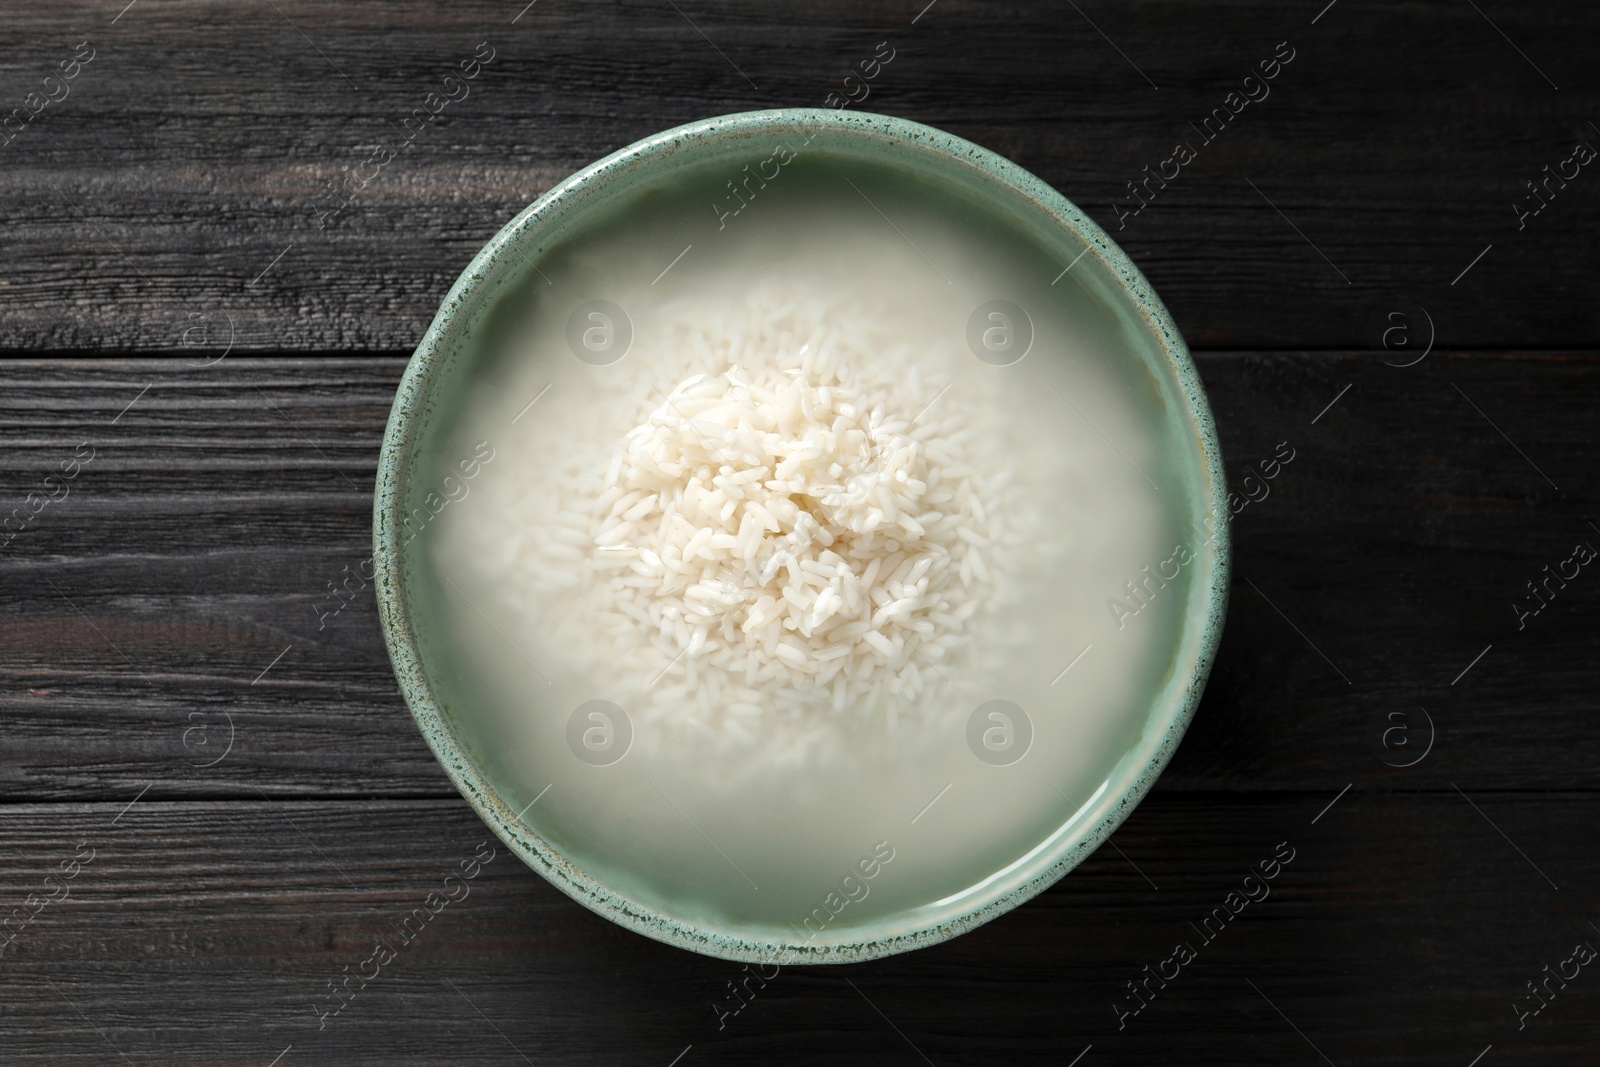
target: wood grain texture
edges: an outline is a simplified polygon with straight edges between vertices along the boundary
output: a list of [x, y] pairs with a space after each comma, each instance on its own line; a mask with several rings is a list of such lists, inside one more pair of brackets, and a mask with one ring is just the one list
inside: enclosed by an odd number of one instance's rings
[[[0, 954], [0, 1044], [8, 1064], [84, 1064], [127, 1063], [206, 1064], [305, 1064], [667, 1064], [691, 1045], [680, 1065], [870, 1063], [1067, 1063], [1092, 1043], [1084, 1064], [1322, 1062], [1386, 1065], [1465, 1064], [1491, 1043], [1500, 1063], [1568, 1065], [1586, 1061], [1600, 1039], [1600, 984], [1589, 966], [1519, 1031], [1512, 1000], [1582, 941], [1597, 947], [1600, 815], [1588, 794], [1366, 794], [1357, 790], [1320, 815], [1331, 795], [1153, 796], [1104, 849], [1039, 898], [952, 943], [865, 965], [785, 969], [718, 1030], [742, 967], [678, 951], [626, 932], [571, 902], [503, 850], [407, 944], [392, 929], [490, 836], [462, 801], [249, 802], [32, 805], [0, 808], [0, 878], [8, 911], [74, 855], [94, 855], [65, 886], [70, 895], [46, 907]], [[1168, 957], [1181, 940], [1198, 956], [1119, 1031], [1113, 1004], [1136, 1005], [1125, 984]], [[361, 971], [382, 936], [398, 955], [321, 1030], [319, 1014], [335, 1007], [327, 983]], [[1261, 861], [1294, 856], [1235, 919], [1196, 930]]]
[[[370, 495], [383, 425], [403, 361], [229, 358], [210, 368], [180, 360], [47, 360], [0, 362], [0, 519], [85, 444], [95, 456], [47, 507], [0, 550], [0, 793], [9, 799], [112, 799], [153, 784], [151, 797], [451, 796], [394, 687], [370, 590], [357, 577], [370, 550]], [[1511, 605], [1581, 540], [1600, 546], [1592, 412], [1600, 399], [1600, 356], [1436, 354], [1408, 369], [1369, 354], [1209, 354], [1200, 358], [1234, 488], [1286, 441], [1296, 455], [1234, 520], [1235, 568], [1230, 615], [1206, 699], [1160, 789], [1594, 789], [1600, 786], [1592, 636], [1600, 618], [1600, 578], [1586, 570], [1522, 624]]]
[[[0, 266], [0, 350], [173, 350], [230, 336], [237, 351], [396, 351], [414, 346], [451, 282], [498, 226], [567, 174], [636, 139], [697, 117], [770, 106], [821, 106], [881, 40], [897, 50], [861, 105], [963, 134], [1034, 171], [1103, 223], [1146, 272], [1199, 348], [1363, 346], [1369, 316], [1398, 294], [1429, 308], [1446, 343], [1459, 347], [1572, 347], [1595, 343], [1600, 282], [1592, 266], [1600, 181], [1582, 169], [1538, 215], [1522, 220], [1512, 205], [1585, 139], [1599, 145], [1600, 86], [1588, 75], [1600, 8], [1572, 1], [1538, 6], [1364, 0], [1287, 5], [1146, 0], [1120, 5], [829, 2], [757, 9], [729, 2], [485, 3], [137, 3], [119, 15], [99, 0], [69, 0], [8, 11], [0, 67], [0, 116], [22, 105], [82, 40], [96, 51], [63, 98], [0, 143], [0, 214], [7, 240]], [[414, 136], [329, 226], [318, 225], [328, 185], [362, 166], [481, 41], [495, 51], [467, 94]], [[1280, 47], [1294, 59], [1208, 143], [1196, 127]], [[1116, 206], [1184, 142], [1197, 156], [1129, 220]]]

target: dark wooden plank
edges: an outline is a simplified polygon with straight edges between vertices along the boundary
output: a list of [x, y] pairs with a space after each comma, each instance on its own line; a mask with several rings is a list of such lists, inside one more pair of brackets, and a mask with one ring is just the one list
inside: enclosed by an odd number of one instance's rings
[[[1341, 359], [1288, 354], [1201, 358], [1233, 489], [1246, 502], [1234, 521], [1234, 572], [1227, 629], [1201, 712], [1166, 779], [1168, 786], [1296, 787], [1302, 783], [1382, 782], [1394, 788], [1447, 788], [1451, 781], [1482, 776], [1498, 787], [1596, 785], [1600, 780], [1581, 767], [1597, 753], [1594, 639], [1600, 619], [1600, 576], [1583, 567], [1537, 615], [1520, 617], [1513, 605], [1538, 606], [1526, 587], [1569, 560], [1579, 542], [1600, 549], [1593, 410], [1600, 399], [1600, 361], [1591, 355], [1461, 356], [1436, 352], [1413, 367], [1395, 367], [1374, 355]], [[1297, 452], [1270, 482], [1256, 470], [1284, 441]]]
[[375, 605], [359, 577], [370, 554], [371, 493], [379, 443], [403, 361], [228, 361], [208, 369], [184, 361], [5, 363], [5, 514], [34, 492], [76, 454], [93, 456], [65, 486], [68, 496], [47, 506], [0, 551], [11, 579], [5, 585], [4, 717], [10, 728], [3, 778], [6, 790], [70, 796], [161, 778], [158, 791], [279, 788], [289, 783], [324, 794], [448, 793], [450, 787], [404, 713], [376, 624]]
[[[86, 39], [96, 56], [68, 85], [70, 93], [0, 145], [0, 216], [8, 234], [0, 275], [0, 349], [179, 351], [200, 324], [246, 351], [402, 350], [414, 344], [459, 270], [500, 224], [566, 174], [640, 137], [697, 117], [767, 106], [823, 106], [852, 66], [887, 39], [897, 51], [862, 106], [947, 128], [1028, 166], [1106, 224], [1149, 275], [1192, 341], [1202, 347], [1350, 347], [1363, 343], [1368, 316], [1398, 294], [1426, 305], [1453, 346], [1571, 347], [1595, 342], [1597, 180], [1582, 169], [1539, 215], [1520, 222], [1514, 205], [1583, 139], [1599, 145], [1600, 88], [1586, 74], [1600, 9], [1571, 0], [1533, 7], [1434, 0], [1399, 5], [1376, 1], [1189, 4], [1171, 0], [1105, 5], [826, 2], [757, 10], [724, 0], [675, 5], [629, 0], [601, 4], [425, 3], [136, 4], [119, 16], [97, 1], [68, 0], [6, 13], [0, 114], [17, 107]], [[326, 229], [318, 221], [328, 187], [401, 138], [396, 128], [481, 41], [496, 51], [463, 99], [444, 108]], [[1294, 57], [1211, 144], [1194, 129], [1275, 52]], [[1183, 141], [1197, 156], [1131, 221], [1116, 206]]]
[[[198, 1064], [433, 1064], [628, 1063], [682, 1064], [907, 1063], [1067, 1063], [1092, 1044], [1081, 1066], [1189, 1062], [1316, 1064], [1318, 1049], [1336, 1064], [1466, 1064], [1492, 1043], [1494, 1062], [1570, 1065], [1590, 1058], [1600, 1036], [1599, 987], [1589, 966], [1519, 1031], [1513, 1001], [1581, 941], [1597, 947], [1600, 811], [1589, 794], [1372, 795], [1355, 790], [1319, 815], [1332, 795], [1158, 796], [1146, 801], [1106, 848], [1038, 899], [958, 940], [908, 955], [846, 968], [785, 968], [719, 1031], [716, 1004], [729, 1005], [741, 966], [684, 953], [624, 931], [571, 903], [502, 848], [408, 945], [390, 929], [490, 837], [462, 801], [154, 803], [36, 805], [0, 807], [0, 868], [8, 910], [30, 893], [69, 893], [17, 932], [0, 966], [0, 1044], [9, 1065], [120, 1062]], [[1197, 956], [1119, 1031], [1115, 1005], [1136, 1005], [1125, 985], [1168, 958], [1182, 940]], [[327, 984], [364, 969], [378, 936], [395, 943], [398, 956], [319, 1031], [319, 1011], [333, 1008]], [[1273, 854], [1294, 857], [1232, 921], [1213, 920], [1208, 944], [1195, 928]], [[94, 857], [66, 882], [43, 879], [91, 849]]]
[[[370, 487], [399, 360], [228, 360], [207, 369], [171, 359], [0, 363], [0, 497], [9, 513], [84, 443], [95, 456], [30, 525], [0, 550], [1, 794], [10, 798], [111, 799], [153, 784], [151, 797], [253, 796], [256, 788], [303, 795], [449, 795], [451, 790], [404, 711], [382, 646], [372, 594], [356, 576], [369, 553]], [[1512, 604], [1581, 540], [1600, 547], [1592, 410], [1600, 396], [1600, 357], [1589, 355], [1464, 356], [1437, 352], [1413, 368], [1390, 367], [1375, 355], [1206, 355], [1199, 361], [1214, 403], [1233, 485], [1256, 497], [1235, 519], [1235, 581], [1225, 639], [1201, 710], [1161, 789], [1434, 788], [1467, 778], [1495, 788], [1598, 788], [1594, 642], [1600, 581], [1586, 569], [1520, 629]], [[1287, 441], [1295, 458], [1263, 487], [1245, 475]], [[328, 593], [349, 578], [349, 604]], [[227, 736], [231, 716], [234, 746], [214, 768]]]

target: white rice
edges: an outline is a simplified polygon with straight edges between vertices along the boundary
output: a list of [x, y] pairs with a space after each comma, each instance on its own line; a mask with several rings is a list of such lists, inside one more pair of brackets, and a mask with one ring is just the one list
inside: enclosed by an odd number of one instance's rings
[[505, 609], [524, 615], [552, 669], [589, 672], [644, 730], [697, 738], [722, 752], [762, 748], [799, 760], [862, 728], [894, 732], [941, 712], [965, 711], [962, 680], [998, 654], [995, 621], [1015, 595], [1021, 554], [1037, 525], [1015, 485], [1005, 412], [975, 359], [956, 345], [916, 347], [892, 311], [841, 298], [813, 280], [769, 279], [709, 307], [705, 295], [651, 309], [634, 350], [617, 366], [584, 370], [595, 397], [542, 412], [541, 432], [509, 444], [510, 460], [494, 466], [479, 521], [471, 525], [478, 582], [500, 590]]

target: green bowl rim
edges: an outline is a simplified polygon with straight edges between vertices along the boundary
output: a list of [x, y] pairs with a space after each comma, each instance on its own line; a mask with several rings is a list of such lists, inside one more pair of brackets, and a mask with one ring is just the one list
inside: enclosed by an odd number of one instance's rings
[[[512, 219], [481, 249], [455, 282], [407, 365], [387, 423], [378, 466], [373, 521], [375, 588], [384, 639], [399, 686], [423, 737], [462, 796], [515, 854], [572, 899], [622, 926], [665, 943], [715, 957], [744, 962], [841, 963], [864, 961], [943, 942], [1013, 909], [1055, 883], [1102, 844], [1146, 794], [1174, 752], [1197, 708], [1220, 639], [1229, 591], [1230, 545], [1225, 473], [1211, 413], [1194, 361], [1167, 310], [1137, 267], [1103, 229], [1053, 188], [1011, 161], [964, 139], [912, 121], [872, 113], [789, 108], [731, 114], [695, 121], [640, 140], [588, 166], [559, 183]], [[1209, 582], [1201, 614], [1199, 642], [1182, 698], [1148, 758], [1124, 793], [1097, 800], [1099, 819], [1032, 860], [1034, 867], [1054, 855], [1049, 865], [1007, 891], [935, 925], [849, 943], [818, 946], [710, 931], [659, 914], [610, 889], [559, 853], [517, 818], [462, 750], [429, 687], [416, 644], [399, 569], [398, 509], [404, 498], [403, 468], [414, 434], [429, 421], [431, 384], [441, 356], [449, 352], [470, 316], [458, 316], [514, 255], [533, 245], [542, 222], [578, 209], [625, 173], [697, 147], [797, 129], [839, 131], [912, 149], [933, 165], [972, 170], [1024, 197], [1082, 242], [1104, 270], [1120, 281], [1123, 292], [1157, 337], [1186, 402], [1186, 411], [1205, 462], [1211, 525]], [[1188, 642], [1189, 623], [1178, 645]], [[874, 925], [891, 925], [892, 915]]]

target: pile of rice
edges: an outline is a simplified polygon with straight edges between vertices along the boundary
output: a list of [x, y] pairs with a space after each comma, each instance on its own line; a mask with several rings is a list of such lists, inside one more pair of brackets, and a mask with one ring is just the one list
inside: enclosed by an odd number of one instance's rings
[[[772, 281], [709, 309], [704, 298], [653, 308], [626, 360], [609, 368], [584, 368], [567, 393], [587, 385], [595, 395], [541, 412], [540, 431], [523, 443], [527, 458], [494, 466], [477, 528], [482, 574], [538, 634], [547, 670], [583, 671], [634, 718], [642, 737], [657, 732], [698, 738], [723, 751], [756, 748], [800, 760], [864, 727], [891, 734], [935, 716], [969, 712], [962, 690], [996, 653], [1003, 606], [1015, 599], [1019, 555], [1033, 538], [1007, 446], [1007, 415], [973, 357], [955, 344], [912, 343], [905, 335], [905, 319], [791, 280]], [[528, 483], [535, 462], [550, 472]]]

